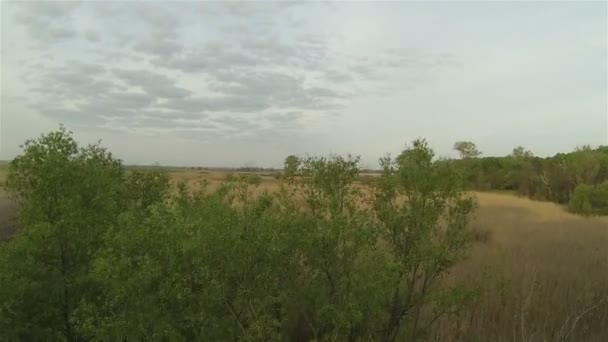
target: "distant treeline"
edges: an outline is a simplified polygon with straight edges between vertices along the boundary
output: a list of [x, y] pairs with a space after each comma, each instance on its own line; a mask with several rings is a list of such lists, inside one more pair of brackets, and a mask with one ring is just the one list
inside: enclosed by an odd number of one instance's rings
[[583, 214], [608, 214], [608, 146], [602, 146], [595, 148], [588, 146], [582, 146], [569, 153], [560, 153], [547, 158], [536, 157], [530, 152], [521, 147], [514, 149], [513, 153], [504, 157], [477, 157], [465, 156], [461, 159], [453, 161], [464, 174], [465, 183], [468, 188], [476, 190], [502, 190], [513, 191], [522, 196], [537, 200], [545, 200], [567, 205], [571, 211]]

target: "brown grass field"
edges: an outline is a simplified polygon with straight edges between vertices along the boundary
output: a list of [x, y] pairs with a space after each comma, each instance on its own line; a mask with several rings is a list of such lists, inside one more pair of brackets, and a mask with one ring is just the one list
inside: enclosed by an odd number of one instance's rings
[[[433, 339], [441, 341], [463, 340], [470, 341], [554, 341], [558, 340], [593, 341], [608, 341], [608, 217], [584, 217], [570, 214], [562, 207], [553, 203], [534, 201], [505, 193], [476, 193], [479, 205], [472, 226], [482, 241], [474, 244], [467, 259], [452, 272], [446, 282], [465, 283], [478, 289], [479, 295], [475, 302], [460, 315], [440, 322]], [[171, 171], [171, 178], [176, 181], [186, 181], [191, 188], [196, 188], [201, 181], [208, 181], [210, 189], [218, 188], [226, 178], [229, 172], [215, 171], [188, 171]], [[280, 182], [270, 174], [259, 173], [262, 180], [255, 193], [277, 191]]]
[[[433, 340], [448, 341], [456, 340], [475, 341], [550, 341], [563, 340], [586, 341], [608, 341], [608, 217], [583, 217], [570, 214], [561, 207], [552, 203], [534, 201], [508, 194], [490, 193], [477, 193], [479, 206], [472, 225], [481, 242], [474, 243], [467, 260], [454, 269], [445, 282], [465, 283], [478, 289], [479, 295], [475, 302], [459, 315], [440, 322], [433, 335]], [[196, 188], [202, 180], [209, 182], [210, 189], [218, 188], [228, 175], [228, 171], [216, 171], [172, 170], [169, 174], [174, 181], [186, 181], [191, 188]], [[0, 238], [9, 236], [16, 229], [12, 223], [14, 208], [5, 197], [4, 193], [0, 192]], [[272, 174], [259, 174], [262, 180], [255, 193], [277, 191], [279, 184]], [[4, 181], [0, 171], [0, 184]]]

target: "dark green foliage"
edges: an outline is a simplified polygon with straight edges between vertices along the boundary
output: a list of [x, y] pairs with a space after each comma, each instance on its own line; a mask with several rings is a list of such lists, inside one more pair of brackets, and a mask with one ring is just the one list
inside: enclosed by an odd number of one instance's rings
[[[533, 157], [531, 153], [521, 147], [515, 148], [512, 155], [505, 157], [490, 157], [458, 160], [454, 162], [462, 172], [468, 188], [479, 190], [512, 190], [523, 196], [529, 197], [533, 199], [551, 201], [561, 204], [570, 204], [576, 189], [580, 184], [587, 184], [595, 187], [608, 180], [608, 150], [605, 146], [593, 149], [587, 146], [576, 150], [570, 153], [561, 153], [549, 158]], [[576, 207], [586, 202], [580, 197], [574, 201], [581, 204], [572, 204]], [[588, 211], [598, 215], [604, 211], [600, 208]], [[603, 200], [594, 201], [599, 204]], [[584, 193], [588, 190], [579, 190]]]
[[479, 151], [474, 143], [469, 141], [459, 141], [454, 144], [454, 145], [453, 149], [459, 152], [461, 158], [463, 159], [467, 159], [476, 158], [480, 156], [481, 156], [481, 152]]
[[472, 238], [467, 224], [476, 202], [462, 192], [462, 181], [451, 163], [433, 160], [433, 154], [424, 141], [417, 141], [395, 161], [383, 159], [384, 173], [378, 178], [373, 194], [360, 192], [358, 157], [307, 158], [298, 162], [277, 194], [252, 194], [260, 179], [249, 176], [233, 177], [215, 192], [204, 187], [192, 194], [184, 182], [173, 187], [161, 171], [127, 171], [97, 144], [80, 150], [69, 133], [62, 129], [25, 144], [24, 153], [12, 162], [7, 187], [22, 206], [23, 231], [0, 248], [0, 340], [247, 340], [251, 341], [310, 340], [383, 340], [387, 341], [421, 339], [438, 317], [456, 313], [471, 296], [470, 288], [440, 286], [441, 277], [463, 257]]
[[126, 177], [126, 196], [130, 203], [135, 206], [144, 209], [156, 203], [161, 202], [166, 198], [170, 185], [168, 176], [160, 170], [141, 171], [137, 170], [132, 170]]
[[608, 215], [608, 181], [598, 185], [580, 184], [575, 188], [574, 193], [569, 202], [568, 207], [571, 212], [587, 215]]
[[247, 184], [254, 185], [256, 186], [262, 183], [262, 177], [259, 175], [255, 174], [251, 174], [246, 176], [245, 180]]
[[7, 190], [20, 205], [20, 217], [22, 228], [15, 238], [2, 247], [0, 255], [0, 271], [3, 289], [0, 300], [0, 340], [26, 340], [57, 339], [75, 340], [82, 337], [76, 314], [78, 306], [91, 292], [91, 280], [90, 267], [97, 251], [101, 248], [103, 235], [123, 208], [124, 196], [122, 181], [124, 173], [119, 161], [114, 160], [106, 150], [95, 145], [78, 148], [70, 133], [63, 129], [27, 142], [23, 145], [24, 153], [11, 162], [7, 185]]
[[[424, 140], [417, 140], [394, 161], [386, 157], [380, 161], [384, 169], [375, 203], [375, 211], [381, 223], [381, 232], [391, 251], [394, 267], [392, 273], [389, 317], [384, 327], [383, 340], [401, 340], [407, 335], [411, 340], [423, 337], [430, 324], [443, 315], [457, 312], [472, 292], [459, 287], [449, 288], [436, 288], [436, 283], [443, 273], [460, 260], [473, 237], [471, 231], [467, 229], [469, 218], [476, 205], [475, 199], [464, 194], [461, 179], [450, 162], [433, 161], [434, 154]], [[400, 335], [401, 330], [405, 330], [405, 335]], [[405, 198], [404, 202], [398, 199]]]
[[284, 174], [289, 177], [290, 176], [294, 176], [297, 172], [300, 166], [301, 161], [298, 157], [294, 155], [287, 156], [284, 162]]

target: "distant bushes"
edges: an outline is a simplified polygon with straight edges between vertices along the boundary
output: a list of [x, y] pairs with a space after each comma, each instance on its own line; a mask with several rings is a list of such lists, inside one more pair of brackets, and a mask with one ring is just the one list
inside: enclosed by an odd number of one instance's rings
[[244, 177], [245, 182], [250, 185], [256, 185], [256, 186], [262, 183], [262, 179], [263, 180], [261, 176], [256, 174], [252, 174], [248, 175], [245, 175]]
[[463, 173], [467, 188], [478, 190], [511, 190], [523, 196], [538, 200], [546, 200], [569, 206], [571, 212], [590, 214], [606, 214], [605, 203], [608, 199], [605, 190], [605, 183], [608, 179], [608, 147], [601, 147], [594, 149], [586, 146], [569, 153], [561, 153], [552, 157], [544, 158], [534, 157], [531, 153], [520, 148], [514, 150], [512, 155], [504, 157], [489, 157], [464, 159], [453, 161]]
[[225, 176], [225, 181], [228, 182], [243, 182], [250, 185], [257, 185], [261, 184], [263, 180], [261, 176], [257, 174], [234, 174], [230, 173]]
[[568, 207], [571, 212], [587, 215], [608, 215], [608, 182], [597, 185], [581, 184], [576, 187], [573, 195], [569, 202]]

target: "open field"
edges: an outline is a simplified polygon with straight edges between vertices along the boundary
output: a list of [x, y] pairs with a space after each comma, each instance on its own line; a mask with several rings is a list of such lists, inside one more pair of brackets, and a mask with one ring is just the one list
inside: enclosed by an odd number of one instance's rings
[[[563, 207], [553, 203], [534, 201], [505, 193], [477, 193], [479, 206], [472, 227], [478, 232], [480, 241], [474, 245], [467, 260], [456, 268], [445, 281], [457, 283], [464, 282], [477, 288], [479, 292], [476, 301], [458, 316], [442, 320], [433, 333], [434, 339], [443, 341], [456, 340], [479, 340], [474, 337], [484, 336], [484, 340], [500, 341], [505, 340], [529, 341], [550, 340], [581, 340], [602, 341], [608, 337], [608, 217], [598, 217], [588, 218], [567, 213]], [[238, 174], [225, 171], [174, 170], [168, 170], [172, 181], [186, 181], [191, 188], [195, 188], [203, 181], [208, 182], [210, 189], [218, 188], [229, 176]], [[14, 232], [16, 226], [13, 221], [15, 208], [6, 197], [4, 192], [0, 192], [0, 239], [6, 238]], [[277, 191], [280, 181], [271, 173], [244, 173], [259, 176], [260, 181], [256, 193]]]
[[[472, 225], [484, 241], [474, 245], [467, 260], [456, 268], [448, 281], [463, 282], [476, 286], [480, 292], [477, 302], [465, 311], [459, 319], [442, 321], [436, 333], [436, 338], [443, 341], [464, 339], [470, 340], [483, 335], [485, 340], [551, 340], [568, 339], [601, 341], [608, 337], [608, 217], [584, 217], [568, 213], [563, 206], [548, 202], [535, 201], [508, 193], [481, 192], [477, 194], [479, 206]], [[170, 172], [172, 180], [187, 182], [192, 187], [205, 180], [211, 189], [219, 187], [230, 173], [219, 171], [204, 171], [200, 172], [187, 170]], [[255, 193], [277, 191], [280, 182], [271, 174], [258, 174], [262, 180]]]

